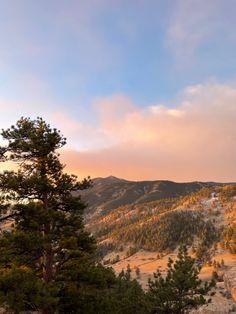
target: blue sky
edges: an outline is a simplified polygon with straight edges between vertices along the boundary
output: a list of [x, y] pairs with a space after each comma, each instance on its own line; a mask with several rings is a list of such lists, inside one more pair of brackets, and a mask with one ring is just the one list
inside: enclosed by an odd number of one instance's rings
[[235, 61], [236, 42], [233, 34], [235, 2], [230, 0], [224, 1], [213, 0], [209, 1], [180, 1], [176, 0], [140, 1], [136, 0], [124, 1], [120, 0], [110, 1], [97, 0], [93, 1], [68, 1], [54, 0], [48, 1], [10, 0], [6, 1], [2, 0], [0, 4], [1, 48], [1, 93], [7, 97], [23, 96], [27, 87], [19, 82], [21, 77], [32, 77], [43, 84], [45, 89], [55, 101], [65, 103], [73, 108], [89, 105], [94, 97], [121, 93], [125, 93], [142, 106], [170, 100], [187, 85], [192, 85], [204, 82], [209, 79], [222, 80], [235, 80]]
[[[125, 160], [123, 149], [127, 142], [136, 143], [141, 151], [147, 142], [137, 143], [133, 137], [135, 132], [127, 139], [117, 137], [120, 128], [113, 130], [113, 125], [120, 123], [120, 127], [136, 115], [140, 114], [146, 123], [150, 112], [165, 121], [165, 115], [169, 114], [176, 119], [179, 115], [167, 110], [172, 109], [176, 112], [187, 112], [192, 115], [197, 110], [204, 116], [203, 107], [215, 104], [215, 95], [225, 103], [222, 116], [232, 115], [232, 105], [227, 106], [228, 93], [234, 92], [236, 75], [236, 37], [235, 33], [236, 23], [235, 16], [236, 2], [232, 0], [108, 0], [43, 0], [39, 1], [25, 0], [0, 0], [0, 122], [4, 128], [23, 115], [34, 117], [38, 115], [59, 126], [68, 138], [69, 146], [75, 153], [90, 152], [94, 158], [105, 149], [120, 149], [118, 155]], [[165, 159], [166, 154], [179, 155], [173, 147], [163, 148], [163, 139], [152, 138], [152, 144], [148, 136], [148, 158], [154, 161], [157, 154]], [[208, 177], [225, 180], [233, 179], [231, 167], [225, 174], [213, 175], [213, 167]], [[179, 180], [194, 178], [195, 174], [181, 176], [167, 173], [167, 177]], [[113, 171], [112, 165], [116, 162], [111, 158], [110, 170], [98, 172], [94, 170], [92, 174], [103, 175]], [[149, 133], [160, 133], [167, 132], [164, 125], [162, 130], [153, 128]], [[205, 105], [205, 93], [213, 96]], [[152, 178], [151, 172], [147, 171], [147, 175], [143, 174], [139, 177]], [[123, 176], [122, 171], [113, 169], [118, 176]], [[215, 126], [212, 114], [209, 123]], [[128, 178], [134, 178], [134, 168]], [[199, 171], [204, 172], [204, 161]], [[182, 139], [185, 151], [186, 139]], [[140, 165], [148, 160], [142, 158]], [[158, 169], [154, 174], [156, 178], [159, 174]], [[233, 104], [233, 95], [229, 102]], [[91, 165], [81, 165], [86, 168]], [[210, 154], [207, 158], [210, 163]], [[230, 142], [231, 147], [235, 142]], [[185, 103], [190, 102], [190, 106]]]

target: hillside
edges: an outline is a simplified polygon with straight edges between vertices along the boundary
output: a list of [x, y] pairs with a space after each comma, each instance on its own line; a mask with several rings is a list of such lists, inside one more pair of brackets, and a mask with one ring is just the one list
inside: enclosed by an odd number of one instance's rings
[[111, 176], [106, 178], [97, 178], [93, 179], [93, 187], [87, 190], [82, 193], [83, 200], [89, 204], [85, 212], [86, 220], [91, 220], [107, 214], [112, 210], [125, 205], [144, 204], [153, 201], [170, 198], [175, 198], [188, 195], [194, 192], [198, 191], [204, 187], [209, 187], [215, 185], [219, 185], [219, 183], [205, 182], [178, 183], [170, 181], [128, 181]]
[[169, 181], [154, 181], [132, 182], [114, 177], [94, 179], [93, 187], [86, 191], [82, 196], [88, 203], [88, 207], [85, 213], [85, 219], [87, 228], [96, 238], [99, 244], [100, 250], [102, 256], [110, 251], [119, 250], [127, 246], [132, 253], [141, 249], [145, 250], [162, 252], [168, 250], [173, 250], [182, 243], [195, 247], [200, 257], [208, 246], [209, 247], [220, 239], [224, 228], [227, 223], [227, 217], [228, 213], [235, 205], [236, 188], [234, 184], [230, 185], [210, 182], [204, 183], [200, 182], [182, 183], [177, 183]]
[[96, 218], [90, 219], [87, 223], [87, 228], [93, 233], [101, 247], [103, 252], [128, 246], [133, 252], [141, 249], [161, 252], [167, 250], [173, 250], [182, 243], [190, 245], [195, 245], [201, 256], [200, 251], [209, 246], [220, 239], [224, 226], [228, 224], [227, 220], [229, 216], [231, 224], [235, 218], [233, 215], [235, 208], [235, 201], [236, 191], [234, 186], [211, 186], [185, 196], [181, 196], [173, 198], [165, 198], [158, 200], [139, 204], [137, 203], [121, 206], [111, 210]]
[[[137, 278], [145, 289], [148, 281], [157, 269], [165, 275], [169, 257], [176, 260], [176, 252], [180, 244], [187, 244], [190, 253], [202, 267], [200, 277], [204, 280], [210, 280], [214, 272], [218, 278], [211, 304], [203, 307], [192, 313], [212, 313], [216, 314], [231, 313], [236, 309], [236, 201], [236, 184], [201, 183], [197, 182], [182, 184], [166, 181], [142, 182], [138, 183], [125, 181], [116, 178], [96, 179], [95, 184], [86, 196], [92, 195], [86, 215], [87, 229], [97, 238], [99, 256], [104, 265], [111, 266], [118, 273], [129, 267], [133, 278]], [[96, 210], [95, 204], [91, 207], [91, 199], [96, 200], [99, 205], [99, 210]], [[121, 206], [114, 207], [123, 201], [127, 202]], [[123, 187], [123, 193], [117, 194]], [[132, 192], [132, 187], [136, 189]], [[95, 192], [99, 194], [91, 195]]]

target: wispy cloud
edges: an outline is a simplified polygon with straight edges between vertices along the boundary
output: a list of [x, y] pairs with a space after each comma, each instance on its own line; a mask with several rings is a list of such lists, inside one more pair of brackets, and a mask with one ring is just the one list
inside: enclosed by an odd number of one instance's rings
[[213, 43], [218, 41], [222, 42], [234, 40], [233, 37], [233, 24], [235, 27], [235, 20], [232, 13], [235, 7], [235, 2], [232, 0], [225, 1], [217, 0], [177, 0], [173, 10], [170, 14], [169, 19], [169, 24], [167, 28], [167, 45], [178, 59], [187, 62], [186, 58], [193, 58], [196, 52], [200, 48], [207, 42]]

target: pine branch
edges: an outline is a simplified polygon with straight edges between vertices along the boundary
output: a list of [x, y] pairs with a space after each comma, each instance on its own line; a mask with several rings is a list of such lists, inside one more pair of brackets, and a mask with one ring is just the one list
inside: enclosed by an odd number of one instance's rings
[[11, 213], [13, 214], [6, 215], [8, 216], [0, 217], [0, 222], [5, 221], [9, 219], [13, 219], [19, 214], [15, 213]]

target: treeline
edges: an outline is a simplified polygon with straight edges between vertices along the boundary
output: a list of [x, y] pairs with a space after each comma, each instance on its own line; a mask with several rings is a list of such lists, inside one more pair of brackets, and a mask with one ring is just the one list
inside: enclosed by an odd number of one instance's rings
[[198, 238], [200, 243], [204, 243], [204, 245], [209, 246], [217, 239], [217, 231], [212, 222], [204, 220], [201, 214], [190, 211], [172, 211], [160, 216], [158, 219], [151, 220], [141, 225], [136, 225], [131, 228], [130, 227], [124, 228], [122, 230], [114, 232], [114, 236], [120, 241], [128, 243], [130, 242], [140, 249], [144, 249], [152, 251], [174, 250], [180, 244], [192, 245], [196, 237]]
[[178, 198], [174, 198], [170, 199], [162, 199], [154, 202], [150, 202], [142, 204], [125, 205], [111, 211], [108, 215], [90, 222], [88, 225], [88, 230], [93, 233], [96, 238], [100, 241], [109, 236], [114, 230], [118, 229], [143, 221], [147, 220], [155, 215], [159, 215], [160, 214], [168, 211], [174, 209], [178, 201]]
[[214, 224], [211, 220], [205, 220], [203, 214], [193, 211], [180, 210], [176, 211], [171, 211], [159, 216], [153, 217], [144, 223], [128, 224], [120, 228], [115, 228], [110, 235], [112, 241], [105, 241], [98, 246], [99, 257], [102, 259], [107, 253], [114, 251], [123, 251], [123, 246], [128, 246], [133, 253], [133, 254], [139, 250], [144, 249], [150, 251], [156, 251], [160, 252], [165, 251], [171, 251], [175, 249], [180, 245], [184, 245], [193, 246], [196, 253], [197, 258], [201, 258], [212, 245], [220, 239], [221, 230], [216, 228]]

